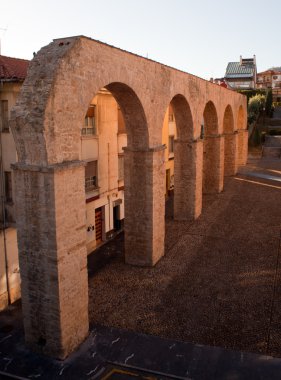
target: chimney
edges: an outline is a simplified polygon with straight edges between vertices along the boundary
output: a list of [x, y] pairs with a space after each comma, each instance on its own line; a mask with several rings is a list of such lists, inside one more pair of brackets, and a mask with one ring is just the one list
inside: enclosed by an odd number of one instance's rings
[[240, 65], [242, 65], [242, 55], [240, 55]]

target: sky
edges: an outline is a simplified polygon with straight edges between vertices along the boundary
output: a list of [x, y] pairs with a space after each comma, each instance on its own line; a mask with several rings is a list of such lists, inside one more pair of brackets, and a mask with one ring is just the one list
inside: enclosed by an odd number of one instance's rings
[[281, 14], [281, 0], [237, 0], [233, 1], [225, 0], [62, 0], [1, 0], [0, 23], [1, 55], [32, 60], [33, 54], [57, 38], [79, 35], [83, 35], [157, 61], [206, 79], [223, 77], [228, 62], [239, 61], [240, 55], [246, 58], [250, 58], [256, 55], [258, 73], [274, 66], [281, 66], [280, 20]]

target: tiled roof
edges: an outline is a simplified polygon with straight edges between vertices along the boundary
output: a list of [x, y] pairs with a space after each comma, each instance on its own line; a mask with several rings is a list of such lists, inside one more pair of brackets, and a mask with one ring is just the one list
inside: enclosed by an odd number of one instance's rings
[[27, 69], [30, 61], [21, 59], [8, 57], [0, 55], [0, 80], [3, 81], [23, 81], [25, 78], [27, 74]]
[[278, 73], [278, 72], [271, 69], [261, 72], [260, 72], [256, 75], [272, 75], [276, 73]]
[[244, 64], [240, 64], [240, 62], [229, 62], [226, 70], [225, 77], [226, 78], [243, 78], [254, 77], [255, 67], [253, 63]]

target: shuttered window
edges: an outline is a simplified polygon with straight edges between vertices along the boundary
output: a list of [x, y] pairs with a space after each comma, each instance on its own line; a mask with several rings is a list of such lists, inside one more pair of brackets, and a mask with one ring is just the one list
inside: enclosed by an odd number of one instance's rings
[[124, 178], [124, 155], [118, 155], [118, 180], [123, 180]]
[[4, 172], [5, 188], [5, 198], [6, 202], [12, 202], [12, 177], [11, 172], [6, 171]]
[[84, 124], [84, 128], [82, 128], [82, 135], [86, 136], [87, 135], [95, 135], [96, 133], [96, 124], [95, 109], [96, 109], [95, 105], [90, 105], [86, 114]]
[[92, 162], [88, 162], [85, 169], [85, 186], [86, 192], [89, 191], [91, 191], [97, 188], [98, 185], [97, 180], [97, 161], [90, 161]]
[[8, 116], [8, 100], [1, 100], [0, 109], [0, 131], [8, 132], [9, 131]]

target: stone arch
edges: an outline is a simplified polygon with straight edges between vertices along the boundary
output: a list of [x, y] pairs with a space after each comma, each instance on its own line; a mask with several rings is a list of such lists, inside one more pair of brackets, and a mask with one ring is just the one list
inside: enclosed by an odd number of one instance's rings
[[234, 122], [233, 113], [232, 109], [230, 105], [227, 105], [227, 106], [224, 113], [223, 124], [223, 132], [224, 134], [229, 133], [233, 133], [234, 131]]
[[[217, 100], [222, 96], [240, 101], [242, 96], [180, 71], [82, 36], [57, 39], [40, 50], [32, 61], [19, 98], [12, 114], [11, 127], [17, 144], [19, 163], [14, 167], [17, 211], [18, 240], [22, 283], [22, 300], [26, 341], [36, 350], [63, 359], [83, 341], [88, 333], [87, 265], [85, 241], [85, 164], [79, 160], [80, 126], [90, 101], [104, 85], [114, 94], [125, 116], [129, 136], [129, 145], [125, 151], [126, 203], [125, 239], [126, 261], [138, 265], [154, 265], [164, 253], [164, 150], [161, 144], [161, 107], [164, 102], [172, 97], [171, 89], [184, 88], [191, 100], [193, 118], [199, 115], [198, 104], [210, 94]], [[178, 116], [177, 122], [184, 127], [180, 129], [181, 148], [184, 152], [182, 164], [183, 183], [191, 188], [192, 207], [184, 215], [198, 216], [201, 210], [203, 142], [199, 140], [194, 142], [184, 126], [190, 115], [183, 96], [177, 95], [173, 100]], [[208, 102], [204, 110], [206, 155], [204, 159], [206, 191], [220, 191], [222, 141], [218, 133], [217, 112], [222, 113], [219, 105]]]
[[237, 122], [237, 130], [245, 129], [245, 113], [244, 109], [242, 105], [240, 105], [238, 109]]
[[206, 193], [220, 192], [223, 187], [223, 142], [222, 137], [218, 135], [219, 126], [218, 125], [218, 119], [216, 107], [212, 101], [208, 101], [206, 105], [203, 113], [204, 125], [204, 132], [203, 165], [203, 192]]
[[86, 53], [81, 47], [81, 42], [55, 42], [40, 51], [32, 62], [22, 91], [12, 115], [11, 125], [18, 149], [19, 161], [14, 167], [17, 192], [16, 202], [18, 210], [18, 237], [22, 282], [22, 300], [26, 340], [36, 350], [62, 359], [82, 342], [88, 334], [88, 305], [87, 256], [85, 240], [85, 164], [79, 160], [79, 142], [82, 123], [90, 101], [101, 87], [106, 87], [114, 96], [122, 109], [128, 134], [128, 146], [125, 152], [126, 221], [125, 225], [126, 231], [125, 246], [127, 262], [137, 265], [154, 265], [164, 253], [164, 200], [155, 201], [163, 180], [163, 147], [149, 148], [149, 134], [144, 108], [135, 88], [129, 84], [130, 80], [127, 71], [118, 70], [118, 75], [114, 70], [104, 71], [103, 67], [85, 62], [85, 71], [81, 72], [82, 63]]
[[176, 94], [172, 99], [170, 103], [173, 109], [175, 117], [177, 132], [177, 139], [183, 141], [191, 141], [193, 137], [193, 120], [191, 110], [188, 102], [184, 96], [180, 94]]
[[182, 94], [177, 94], [172, 99], [170, 103], [174, 113], [177, 133], [177, 138], [174, 142], [174, 218], [177, 220], [192, 220], [198, 216], [201, 212], [201, 202], [193, 202], [196, 197], [196, 190], [198, 186], [198, 180], [196, 183], [196, 160], [197, 144], [193, 142], [193, 129], [194, 131], [193, 119], [190, 106], [186, 98]]
[[227, 176], [235, 175], [237, 171], [237, 160], [236, 156], [237, 148], [237, 133], [234, 132], [234, 121], [233, 112], [231, 106], [227, 105], [224, 113], [223, 122], [224, 144], [224, 175]]
[[134, 91], [127, 84], [116, 82], [108, 84], [104, 87], [110, 91], [116, 100], [122, 112], [124, 118], [128, 140], [128, 147], [136, 149], [147, 149], [149, 144], [147, 122], [144, 110], [142, 105], [138, 97]]
[[203, 113], [204, 125], [204, 134], [205, 136], [209, 136], [218, 134], [218, 118], [216, 108], [213, 102], [212, 101], [208, 101], [206, 105]]

